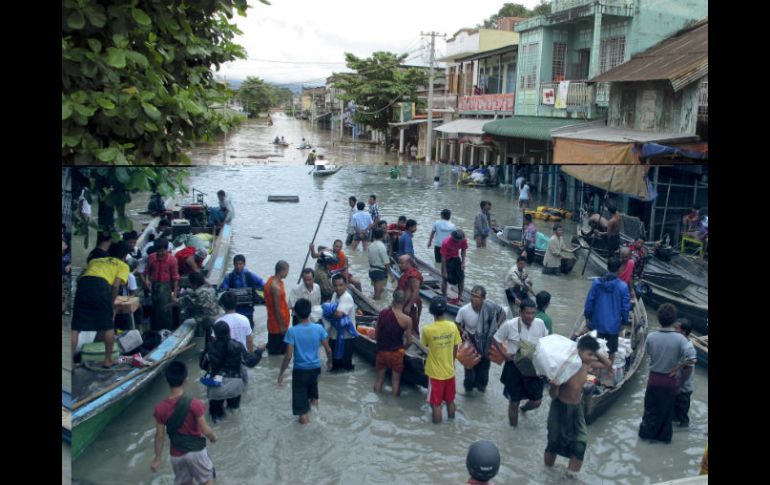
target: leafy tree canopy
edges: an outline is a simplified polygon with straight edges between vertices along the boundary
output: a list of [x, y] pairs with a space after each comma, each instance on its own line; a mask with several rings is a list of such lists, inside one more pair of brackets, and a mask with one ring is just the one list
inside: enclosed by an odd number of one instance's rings
[[550, 14], [550, 2], [545, 0], [541, 0], [540, 3], [531, 10], [522, 4], [514, 3], [504, 3], [498, 12], [484, 21], [482, 26], [485, 28], [497, 28], [498, 20], [505, 17], [522, 17], [527, 18], [540, 15]]
[[238, 99], [246, 111], [255, 114], [266, 111], [271, 107], [275, 106], [277, 101], [277, 95], [275, 89], [260, 78], [249, 76], [241, 85], [237, 94]]
[[423, 70], [415, 68], [407, 68], [400, 65], [408, 55], [398, 55], [388, 52], [374, 52], [370, 58], [362, 59], [350, 53], [345, 53], [346, 65], [356, 73], [335, 73], [334, 87], [345, 91], [340, 97], [344, 100], [351, 100], [358, 106], [353, 119], [357, 122], [366, 124], [382, 131], [389, 137], [388, 122], [392, 119], [395, 106], [400, 102], [417, 102], [417, 89], [428, 84], [427, 76]]
[[246, 57], [244, 49], [233, 42], [235, 35], [241, 33], [231, 21], [234, 11], [245, 17], [248, 0], [188, 0], [184, 2], [163, 0], [62, 0], [62, 164], [162, 164], [189, 161], [182, 151], [197, 141], [210, 141], [227, 129], [228, 118], [208, 107], [215, 103], [222, 103], [230, 93], [225, 85], [214, 80], [212, 68], [218, 69], [222, 63]]

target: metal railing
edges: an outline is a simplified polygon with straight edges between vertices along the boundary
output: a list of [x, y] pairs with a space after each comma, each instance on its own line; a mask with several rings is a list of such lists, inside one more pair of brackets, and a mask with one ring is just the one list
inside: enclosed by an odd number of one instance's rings
[[708, 82], [709, 81], [705, 80], [700, 83], [699, 102], [698, 113], [698, 117], [702, 119], [708, 119]]
[[[595, 94], [594, 87], [583, 81], [570, 81], [566, 101], [566, 108], [586, 110], [594, 102]], [[559, 91], [559, 82], [548, 82], [541, 83], [539, 104], [542, 105], [555, 107]], [[546, 102], [546, 99], [552, 99], [554, 102]]]
[[506, 93], [502, 94], [495, 94], [468, 96], [463, 96], [459, 98], [458, 111], [500, 111], [513, 112], [515, 103], [515, 98], [514, 93]]

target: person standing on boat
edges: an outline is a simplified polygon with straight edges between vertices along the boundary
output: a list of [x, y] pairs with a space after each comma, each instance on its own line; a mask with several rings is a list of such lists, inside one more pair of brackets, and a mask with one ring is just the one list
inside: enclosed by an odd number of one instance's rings
[[152, 305], [152, 316], [151, 321], [152, 329], [156, 331], [163, 329], [172, 329], [173, 324], [170, 304], [176, 302], [176, 297], [180, 277], [178, 271], [177, 260], [168, 250], [168, 241], [164, 238], [158, 238], [155, 243], [155, 252], [149, 255], [144, 274], [146, 288], [150, 288]]
[[439, 265], [442, 261], [441, 250], [442, 244], [446, 237], [450, 236], [452, 232], [457, 228], [452, 222], [449, 221], [452, 212], [448, 209], [443, 209], [441, 212], [441, 219], [435, 221], [433, 228], [430, 234], [427, 247], [430, 248], [432, 242], [433, 244], [435, 262]]
[[[693, 388], [693, 383], [694, 366], [697, 362], [697, 358], [693, 358], [681, 362], [671, 369], [670, 374], [676, 375], [682, 383], [679, 392], [676, 397], [674, 405], [674, 413], [673, 420], [678, 422], [680, 427], [688, 427], [690, 420], [688, 416]], [[693, 327], [687, 318], [678, 318], [675, 325], [677, 331], [688, 339], [688, 356], [697, 355], [693, 344], [689, 337]], [[687, 379], [682, 380], [682, 372], [685, 367], [692, 367], [693, 371]]]
[[385, 245], [382, 240], [383, 236], [383, 231], [379, 228], [374, 228], [373, 233], [374, 241], [369, 248], [368, 253], [368, 258], [370, 269], [369, 274], [374, 290], [374, 299], [379, 301], [381, 299], [388, 277], [391, 262]]
[[683, 361], [690, 361], [696, 358], [694, 348], [685, 337], [674, 328], [677, 315], [676, 308], [671, 304], [661, 304], [657, 313], [661, 329], [650, 334], [645, 342], [646, 352], [650, 357], [649, 377], [645, 393], [644, 412], [638, 434], [639, 438], [670, 443], [672, 436], [672, 423], [676, 398], [682, 386], [691, 376], [694, 367], [688, 366], [683, 368], [680, 376], [671, 375], [671, 369]]
[[208, 220], [209, 224], [210, 224], [217, 228], [221, 228], [222, 225], [226, 223], [230, 223], [234, 217], [234, 208], [231, 199], [226, 194], [224, 190], [220, 190], [217, 192], [218, 202], [218, 206], [214, 207], [209, 207]]
[[150, 466], [153, 473], [157, 472], [161, 459], [166, 432], [170, 437], [170, 460], [174, 471], [175, 483], [197, 483], [205, 485], [212, 485], [214, 478], [214, 467], [206, 449], [206, 437], [213, 443], [217, 441], [217, 436], [207, 423], [205, 417], [205, 403], [201, 400], [185, 395], [184, 388], [187, 381], [188, 371], [186, 365], [179, 361], [172, 361], [165, 371], [166, 380], [170, 388], [170, 396], [155, 406], [153, 415], [156, 421], [156, 428], [154, 442], [154, 450], [155, 454]]
[[[380, 311], [376, 323], [374, 337], [377, 349], [375, 366], [377, 371], [374, 387], [374, 393], [381, 393], [387, 369], [392, 369], [392, 396], [398, 396], [400, 389], [400, 381], [404, 368], [404, 361], [405, 349], [412, 344], [411, 323], [411, 318], [402, 312], [405, 296], [403, 291], [397, 290], [393, 293], [391, 306]], [[403, 341], [406, 334], [406, 342]]]
[[475, 388], [484, 393], [488, 384], [490, 364], [489, 353], [491, 342], [496, 331], [505, 320], [505, 312], [501, 306], [491, 301], [486, 300], [486, 291], [483, 286], [477, 285], [471, 291], [471, 302], [461, 307], [456, 316], [455, 320], [462, 332], [463, 339], [471, 342], [481, 357], [477, 365], [471, 369], [466, 368], [463, 384], [467, 395]]
[[356, 212], [357, 200], [355, 196], [350, 196], [348, 200], [349, 206], [350, 207], [348, 216], [347, 231], [347, 238], [345, 242], [345, 246], [350, 246], [353, 242], [354, 237], [356, 233], [355, 228], [353, 222], [353, 216]]
[[[245, 256], [241, 254], [237, 254], [233, 259], [233, 271], [226, 274], [219, 286], [220, 290], [225, 290], [243, 288], [249, 288], [264, 289], [267, 283], [259, 276], [245, 268], [246, 260]], [[250, 326], [253, 331], [254, 325], [253, 319], [254, 309], [254, 304], [241, 304], [236, 307], [236, 311], [248, 319]]]
[[420, 340], [422, 345], [428, 348], [428, 353], [425, 363], [425, 374], [429, 377], [428, 401], [432, 408], [432, 423], [439, 424], [442, 420], [441, 404], [446, 401], [448, 418], [454, 420], [456, 409], [455, 403], [456, 387], [455, 368], [454, 364], [458, 347], [463, 342], [457, 327], [451, 320], [446, 319], [447, 300], [440, 296], [434, 296], [430, 302], [429, 310], [435, 321], [424, 327]]
[[459, 304], [462, 298], [464, 288], [465, 268], [465, 263], [467, 259], [467, 254], [468, 244], [464, 232], [458, 229], [451, 232], [451, 234], [443, 240], [441, 248], [441, 267], [442, 281], [441, 285], [442, 295], [446, 297], [448, 284], [457, 285], [457, 297], [448, 301], [453, 304]]
[[506, 298], [513, 313], [518, 314], [518, 308], [522, 301], [530, 295], [534, 296], [534, 292], [532, 288], [532, 284], [526, 270], [527, 258], [524, 256], [519, 256], [514, 266], [510, 269], [505, 278], [505, 290]]
[[292, 407], [293, 415], [298, 416], [299, 424], [307, 424], [309, 420], [309, 413], [312, 405], [317, 407], [319, 402], [318, 379], [321, 369], [318, 353], [320, 347], [324, 348], [327, 358], [327, 370], [332, 368], [332, 351], [328, 341], [328, 333], [322, 325], [312, 325], [309, 318], [311, 311], [311, 301], [300, 297], [293, 307], [294, 314], [298, 317], [299, 323], [291, 327], [287, 332], [284, 341], [287, 347], [286, 353], [282, 362], [278, 378], [278, 386], [283, 385], [283, 376], [293, 357], [294, 363], [292, 374]]
[[362, 201], [357, 202], [357, 212], [353, 214], [352, 219], [355, 232], [352, 247], [352, 251], [356, 250], [359, 242], [362, 242], [362, 248], [365, 252], [368, 248], [370, 233], [374, 223], [369, 212], [365, 210], [366, 204]]
[[413, 242], [413, 235], [417, 229], [417, 222], [412, 219], [407, 219], [405, 230], [401, 235], [399, 239], [399, 244], [398, 255], [410, 255], [413, 259], [415, 256]]
[[321, 289], [318, 283], [315, 283], [315, 272], [310, 268], [303, 268], [301, 275], [301, 281], [298, 285], [291, 289], [288, 300], [288, 305], [293, 314], [293, 325], [297, 324], [301, 321], [298, 314], [293, 310], [297, 301], [303, 298], [307, 300], [311, 303], [310, 321], [314, 323], [321, 323], [322, 315], [322, 296]]
[[[540, 338], [547, 336], [548, 332], [543, 321], [535, 317], [536, 309], [535, 303], [529, 299], [524, 299], [520, 306], [520, 316], [506, 321], [500, 327], [495, 334], [492, 343], [500, 354], [504, 356], [506, 361], [504, 365], [500, 380], [504, 386], [503, 394], [509, 401], [508, 413], [510, 426], [518, 426], [519, 402], [524, 399], [529, 400], [521, 408], [522, 413], [538, 408], [541, 404], [543, 392], [543, 380], [535, 374], [530, 359], [524, 359], [514, 362], [514, 358], [521, 347], [535, 347]], [[507, 341], [507, 353], [501, 345]]]
[[544, 462], [547, 467], [552, 467], [558, 455], [569, 459], [568, 474], [578, 473], [581, 469], [587, 445], [588, 431], [584, 416], [583, 395], [583, 388], [589, 373], [593, 368], [610, 366], [610, 362], [598, 355], [599, 344], [597, 340], [590, 336], [586, 336], [577, 341], [577, 352], [582, 364], [580, 370], [560, 386], [550, 381], [549, 394], [552, 399], [547, 421], [547, 446], [544, 453]]
[[[348, 329], [342, 329], [342, 336], [336, 327], [329, 318], [324, 317], [323, 321], [329, 333], [330, 340], [329, 345], [337, 351], [337, 339], [343, 339], [344, 352], [341, 356], [333, 355], [331, 371], [353, 371], [352, 357], [356, 335], [352, 334]], [[337, 274], [332, 278], [332, 282], [335, 292], [330, 302], [331, 305], [336, 305], [336, 310], [333, 315], [333, 318], [338, 319], [347, 316], [354, 327], [355, 325], [356, 306], [352, 296], [347, 290], [347, 281], [343, 274]]]
[[316, 158], [317, 158], [315, 149], [313, 149], [309, 154], [306, 160], [305, 164], [308, 165], [315, 165]]
[[626, 247], [622, 247], [619, 251], [620, 258], [622, 265], [619, 271], [619, 279], [628, 285], [629, 290], [632, 301], [636, 299], [633, 279], [635, 272], [635, 264], [634, 260], [630, 258], [630, 248]]
[[606, 232], [598, 232], [606, 238], [607, 249], [608, 251], [608, 256], [613, 256], [620, 247], [620, 240], [621, 216], [614, 205], [615, 204], [609, 204], [607, 208], [611, 216], [607, 223], [607, 228]]
[[409, 255], [401, 255], [397, 261], [401, 273], [397, 285], [397, 289], [405, 292], [405, 302], [403, 308], [403, 312], [412, 318], [412, 333], [419, 336], [419, 323], [422, 306], [422, 301], [420, 293], [420, 288], [423, 281], [422, 273], [417, 269], [414, 258]]
[[286, 350], [286, 345], [284, 342], [284, 337], [289, 327], [290, 318], [285, 289], [284, 280], [288, 274], [289, 270], [289, 264], [283, 260], [279, 260], [275, 266], [275, 274], [267, 279], [265, 290], [265, 304], [267, 312], [267, 319], [268, 335], [267, 350], [270, 355], [283, 355]]
[[72, 321], [71, 344], [72, 354], [74, 358], [77, 348], [79, 331], [95, 331], [103, 333], [106, 351], [103, 367], [108, 368], [113, 365], [112, 354], [114, 338], [113, 304], [121, 284], [126, 284], [128, 280], [129, 267], [124, 261], [128, 251], [128, 245], [123, 241], [119, 241], [111, 250], [111, 256], [93, 259], [87, 265], [86, 269], [78, 279], [74, 303]]
[[527, 264], [532, 264], [535, 255], [537, 236], [537, 229], [533, 221], [532, 214], [524, 214], [523, 221], [524, 227], [522, 233], [522, 255], [526, 256]]
[[634, 277], [641, 278], [646, 260], [647, 256], [644, 247], [645, 239], [639, 236], [633, 243], [630, 247], [630, 256], [634, 262]]
[[480, 206], [480, 211], [476, 216], [474, 222], [474, 238], [476, 242], [476, 247], [481, 248], [486, 247], [486, 242], [487, 238], [491, 232], [490, 212], [492, 204], [487, 201], [481, 201]]
[[614, 357], [618, 347], [618, 340], [622, 325], [628, 322], [631, 306], [630, 293], [627, 285], [618, 278], [621, 262], [616, 256], [608, 258], [607, 268], [608, 272], [602, 277], [594, 279], [586, 299], [584, 307], [584, 314], [586, 321], [585, 333], [597, 329], [598, 337], [606, 340], [609, 353], [609, 361], [614, 363]]

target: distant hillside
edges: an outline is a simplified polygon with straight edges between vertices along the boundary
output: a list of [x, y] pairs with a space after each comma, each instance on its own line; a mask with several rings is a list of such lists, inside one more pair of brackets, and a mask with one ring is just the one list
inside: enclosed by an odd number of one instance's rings
[[[277, 87], [284, 87], [290, 89], [294, 95], [301, 92], [303, 85], [300, 83], [283, 83], [275, 82], [265, 79], [267, 83]], [[235, 90], [239, 89], [244, 80], [242, 79], [228, 79], [227, 81], [230, 88]]]

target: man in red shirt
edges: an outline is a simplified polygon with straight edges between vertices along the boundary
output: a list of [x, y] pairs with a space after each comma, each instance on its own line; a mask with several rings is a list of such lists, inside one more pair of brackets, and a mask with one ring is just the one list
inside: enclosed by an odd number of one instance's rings
[[164, 372], [170, 388], [170, 395], [155, 406], [154, 415], [156, 422], [156, 430], [154, 442], [155, 455], [151, 463], [151, 472], [157, 472], [160, 462], [163, 449], [165, 435], [168, 430], [170, 441], [170, 460], [175, 474], [175, 483], [196, 483], [204, 485], [214, 484], [215, 470], [206, 449], [206, 436], [213, 443], [217, 441], [217, 436], [205, 420], [205, 404], [201, 400], [184, 396], [184, 386], [187, 381], [187, 367], [182, 361], [172, 361]]
[[402, 234], [406, 229], [407, 217], [402, 215], [398, 217], [398, 222], [393, 224], [388, 225], [388, 230], [387, 232], [393, 245], [392, 252], [397, 254], [398, 250], [398, 243], [399, 239]]
[[468, 247], [467, 240], [463, 231], [458, 229], [454, 231], [442, 241], [441, 250], [442, 261], [441, 264], [442, 280], [441, 287], [443, 296], [447, 296], [447, 283], [458, 286], [458, 298], [449, 301], [457, 305], [462, 297], [464, 286], [464, 273], [466, 257], [466, 252]]
[[402, 290], [405, 294], [405, 301], [402, 312], [407, 315], [412, 319], [412, 331], [415, 336], [419, 335], [419, 322], [422, 305], [421, 295], [419, 291], [423, 281], [423, 277], [421, 273], [417, 268], [413, 258], [406, 253], [398, 258], [398, 265], [401, 272], [397, 285], [397, 290]]
[[164, 238], [159, 238], [154, 244], [155, 252], [149, 255], [144, 274], [145, 286], [151, 288], [152, 310], [151, 326], [153, 330], [172, 329], [172, 316], [170, 303], [176, 303], [176, 295], [180, 278], [176, 258], [167, 251], [168, 241]]
[[188, 246], [179, 251], [174, 255], [177, 260], [178, 271], [182, 276], [201, 271], [202, 265], [206, 258], [208, 252], [204, 249], [197, 249], [192, 246]]

